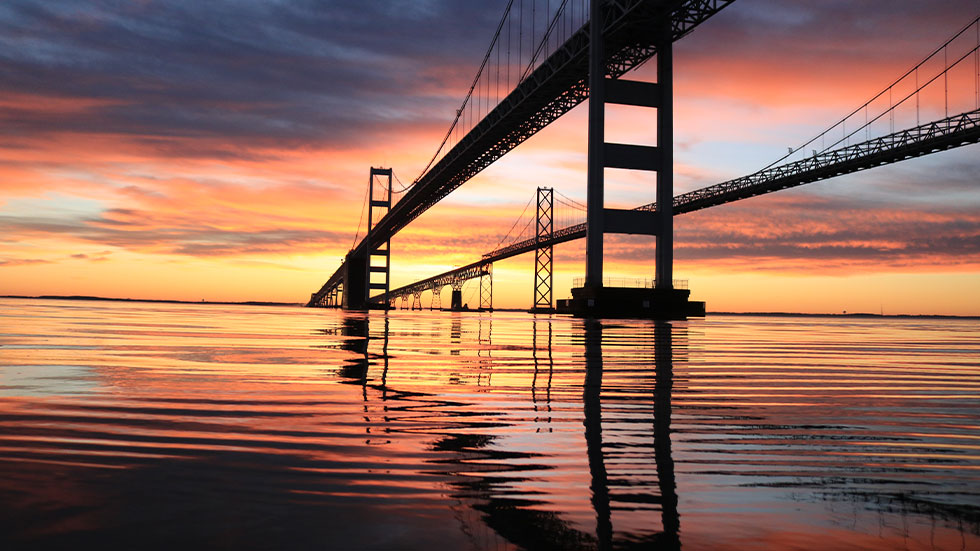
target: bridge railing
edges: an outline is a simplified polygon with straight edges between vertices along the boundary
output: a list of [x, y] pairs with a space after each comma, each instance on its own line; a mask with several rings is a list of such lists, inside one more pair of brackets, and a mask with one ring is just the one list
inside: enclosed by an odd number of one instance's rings
[[[644, 288], [656, 288], [656, 279], [647, 278], [604, 277], [603, 280], [603, 287]], [[674, 289], [689, 289], [689, 281], [685, 279], [673, 279], [672, 284]], [[573, 278], [573, 287], [582, 287], [585, 283], [585, 277]]]

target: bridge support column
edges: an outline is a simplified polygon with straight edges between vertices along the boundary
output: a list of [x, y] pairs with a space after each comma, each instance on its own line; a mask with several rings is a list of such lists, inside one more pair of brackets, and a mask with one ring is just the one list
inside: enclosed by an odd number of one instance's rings
[[431, 288], [432, 296], [430, 304], [430, 310], [441, 310], [441, 296], [442, 286], [435, 286]]
[[[389, 252], [390, 241], [375, 243], [372, 238], [375, 209], [383, 209], [378, 219], [391, 208], [392, 170], [380, 168], [371, 167], [369, 176], [367, 232], [362, 244], [348, 253], [343, 266], [344, 273], [343, 280], [344, 284], [343, 309], [364, 309], [374, 307], [388, 308], [387, 294], [389, 290], [390, 256]], [[387, 185], [382, 181], [380, 199], [376, 199], [375, 188], [375, 181], [378, 176], [387, 178]], [[383, 291], [379, 295], [372, 297], [372, 291]], [[374, 277], [377, 273], [383, 277], [383, 282]]]
[[421, 291], [413, 293], [413, 301], [411, 309], [414, 310], [422, 310], [421, 301]]
[[673, 199], [673, 119], [672, 32], [670, 19], [665, 19], [658, 30], [657, 59], [657, 85], [659, 89], [659, 104], [657, 108], [657, 140], [660, 166], [657, 173], [656, 204], [656, 248], [655, 257], [656, 281], [655, 285], [657, 289], [673, 289], [672, 255], [673, 217], [672, 207]]
[[603, 255], [604, 165], [603, 161], [605, 88], [605, 63], [602, 32], [602, 0], [592, 0], [590, 4], [589, 57], [588, 144], [587, 177], [587, 210], [585, 287], [601, 287], [603, 276]]
[[368, 283], [369, 279], [368, 266], [369, 259], [366, 253], [360, 252], [356, 249], [349, 252], [346, 257], [342, 268], [343, 272], [344, 291], [342, 297], [342, 308], [347, 309], [366, 309], [366, 296], [368, 292]]
[[451, 302], [450, 309], [453, 311], [463, 311], [462, 294], [462, 289], [464, 282], [462, 279], [455, 279], [451, 284]]
[[[657, 47], [657, 82], [653, 83], [607, 78], [607, 64], [603, 42], [603, 14], [606, 1], [592, 0], [590, 14], [588, 155], [587, 180], [586, 268], [584, 286], [573, 289], [571, 301], [560, 301], [558, 310], [586, 316], [645, 317], [675, 319], [704, 315], [704, 303], [690, 302], [688, 289], [674, 289], [672, 265], [673, 140], [672, 61], [673, 30], [670, 15], [658, 22], [653, 30]], [[606, 232], [656, 236], [655, 288], [604, 287], [603, 278], [603, 236]], [[656, 212], [604, 208], [604, 172], [606, 168], [647, 171], [656, 173]], [[604, 141], [604, 111], [606, 103], [657, 109], [657, 146], [610, 143]]]

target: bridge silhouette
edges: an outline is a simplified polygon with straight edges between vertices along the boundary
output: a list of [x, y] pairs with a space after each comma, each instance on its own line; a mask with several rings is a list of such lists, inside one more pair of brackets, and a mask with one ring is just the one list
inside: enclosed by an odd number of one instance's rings
[[[673, 216], [980, 142], [980, 18], [976, 18], [888, 86], [839, 121], [768, 166], [752, 174], [674, 196], [672, 179], [673, 79], [672, 45], [735, 0], [603, 0], [546, 2], [522, 1], [517, 9], [510, 0], [471, 87], [439, 147], [420, 176], [399, 191], [394, 188], [395, 173], [389, 168], [370, 168], [366, 233], [312, 298], [307, 306], [357, 308], [421, 307], [421, 293], [432, 291], [431, 308], [441, 308], [441, 289], [452, 286], [452, 309], [462, 308], [461, 290], [465, 281], [480, 278], [480, 309], [492, 309], [492, 267], [495, 262], [534, 251], [536, 256], [532, 311], [553, 310], [553, 246], [577, 239], [586, 239], [586, 278], [572, 291], [573, 299], [560, 304], [563, 310], [585, 315], [634, 315], [669, 318], [703, 315], [704, 303], [690, 302], [686, 282], [673, 279]], [[537, 189], [534, 216], [514, 223], [525, 230], [469, 264], [395, 289], [390, 288], [390, 240], [394, 235], [469, 179], [588, 98], [589, 104], [587, 200], [584, 206], [566, 197], [558, 203], [584, 214], [585, 221], [556, 227], [554, 189]], [[617, 284], [602, 276], [603, 235], [609, 233], [648, 235], [656, 237], [655, 278]], [[604, 105], [619, 104], [656, 109], [657, 145], [611, 144], [604, 140]], [[611, 209], [604, 206], [604, 168], [656, 172], [656, 201], [631, 209]], [[654, 83], [623, 79], [625, 73], [655, 58], [658, 80]], [[942, 97], [942, 107], [930, 100]]]

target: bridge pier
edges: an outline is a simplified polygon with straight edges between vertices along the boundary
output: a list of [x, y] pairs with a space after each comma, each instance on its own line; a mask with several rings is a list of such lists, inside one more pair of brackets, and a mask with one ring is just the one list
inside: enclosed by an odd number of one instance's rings
[[463, 311], [462, 294], [462, 289], [464, 282], [462, 279], [455, 279], [451, 284], [451, 298], [450, 309], [453, 311]]
[[[678, 319], [704, 314], [704, 303], [690, 302], [688, 289], [674, 289], [672, 269], [673, 199], [673, 119], [672, 54], [673, 32], [670, 17], [660, 19], [655, 30], [657, 82], [653, 83], [609, 78], [603, 40], [603, 1], [593, 0], [590, 14], [588, 159], [587, 184], [586, 269], [584, 286], [572, 289], [572, 300], [560, 301], [559, 311], [592, 317], [648, 317], [662, 319]], [[604, 286], [603, 273], [603, 238], [606, 233], [653, 235], [656, 240], [655, 273], [655, 289]], [[604, 171], [608, 168], [656, 172], [656, 210], [652, 212], [604, 208]], [[605, 141], [605, 107], [607, 103], [657, 109], [657, 146], [610, 143]]]
[[358, 254], [356, 249], [349, 252], [345, 258], [343, 269], [344, 292], [342, 298], [342, 308], [347, 309], [363, 309], [367, 307], [368, 256], [364, 254]]
[[433, 286], [431, 289], [432, 295], [430, 305], [430, 310], [441, 310], [441, 296], [442, 286]]

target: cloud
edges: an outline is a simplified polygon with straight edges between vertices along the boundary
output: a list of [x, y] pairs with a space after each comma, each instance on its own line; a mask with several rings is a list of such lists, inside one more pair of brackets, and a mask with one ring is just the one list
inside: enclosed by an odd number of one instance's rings
[[[768, 270], [803, 273], [870, 271], [916, 269], [977, 269], [980, 264], [980, 214], [969, 208], [910, 208], [897, 205], [874, 206], [858, 204], [843, 198], [829, 198], [806, 192], [787, 193], [780, 195], [766, 196], [685, 215], [675, 219], [675, 259], [679, 262], [709, 268], [745, 270]], [[619, 262], [651, 261], [654, 248], [652, 238], [612, 238], [606, 249], [607, 258]]]
[[342, 2], [249, 3], [180, 1], [110, 4], [66, 0], [39, 4], [7, 3], [0, 12], [0, 90], [10, 99], [0, 107], [1, 131], [15, 136], [63, 132], [142, 136], [165, 152], [191, 154], [195, 149], [182, 147], [182, 140], [216, 138], [241, 146], [329, 145], [338, 149], [369, 141], [374, 133], [410, 124], [436, 113], [447, 122], [446, 99], [459, 102], [462, 90], [446, 90], [448, 84], [460, 89], [466, 80], [460, 73], [474, 73], [486, 37], [466, 32], [459, 20], [489, 28], [497, 8], [454, 2], [429, 2], [426, 9], [408, 6], [398, 10], [386, 3]]
[[8, 267], [28, 265], [44, 264], [51, 263], [51, 260], [41, 259], [0, 259], [0, 266], [4, 266]]
[[[66, 243], [87, 243], [112, 246], [136, 252], [202, 257], [217, 256], [243, 256], [265, 254], [299, 254], [323, 251], [328, 248], [340, 248], [350, 235], [325, 230], [284, 228], [273, 225], [254, 229], [236, 228], [222, 228], [196, 221], [192, 218], [177, 218], [153, 217], [151, 213], [124, 209], [108, 210], [99, 218], [39, 218], [28, 215], [20, 216], [0, 215], [0, 232], [29, 240], [48, 239]], [[86, 259], [90, 256], [80, 252], [70, 256], [76, 259]], [[104, 253], [92, 260], [105, 260]]]

